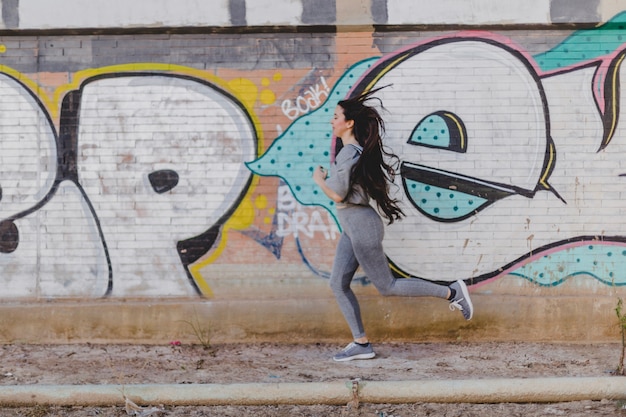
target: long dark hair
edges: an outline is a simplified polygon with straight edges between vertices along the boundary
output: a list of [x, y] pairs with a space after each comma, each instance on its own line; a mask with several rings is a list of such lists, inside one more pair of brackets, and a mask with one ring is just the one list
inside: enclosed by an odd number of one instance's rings
[[362, 94], [358, 96], [339, 101], [338, 105], [343, 108], [345, 120], [354, 120], [353, 133], [358, 143], [363, 149], [362, 155], [351, 171], [351, 183], [360, 185], [373, 200], [375, 200], [379, 209], [390, 224], [404, 215], [396, 200], [389, 197], [389, 184], [393, 181], [399, 161], [398, 156], [385, 149], [382, 142], [382, 137], [385, 132], [385, 124], [377, 109], [366, 103], [371, 100], [376, 100], [384, 108], [380, 99], [372, 96], [384, 86]]

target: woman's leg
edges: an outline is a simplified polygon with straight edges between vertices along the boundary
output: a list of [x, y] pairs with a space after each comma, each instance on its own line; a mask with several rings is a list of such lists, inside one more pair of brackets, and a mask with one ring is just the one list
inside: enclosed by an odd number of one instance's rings
[[436, 284], [430, 281], [414, 278], [396, 278], [392, 275], [387, 258], [384, 252], [382, 244], [384, 233], [384, 226], [379, 215], [371, 207], [356, 211], [348, 220], [359, 227], [350, 227], [354, 253], [358, 262], [371, 282], [376, 286], [381, 295], [388, 296], [429, 296], [447, 299], [450, 294], [450, 290], [448, 286]]
[[362, 322], [359, 304], [357, 299], [350, 286], [353, 277], [358, 267], [357, 261], [353, 251], [351, 239], [344, 233], [341, 234], [337, 247], [330, 279], [330, 286], [334, 294], [340, 309], [344, 316], [355, 340], [366, 336]]

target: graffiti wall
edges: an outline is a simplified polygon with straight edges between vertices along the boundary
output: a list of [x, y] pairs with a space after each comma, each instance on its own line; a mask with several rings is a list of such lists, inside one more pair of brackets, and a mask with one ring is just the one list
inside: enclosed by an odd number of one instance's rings
[[[443, 281], [462, 279], [475, 288], [488, 283], [553, 287], [557, 293], [561, 284], [577, 276], [606, 287], [626, 285], [626, 130], [622, 116], [622, 63], [626, 53], [626, 14], [617, 14], [611, 21], [593, 29], [524, 31], [276, 33], [0, 37], [0, 298], [225, 297], [320, 291], [330, 271], [334, 247], [341, 232], [333, 204], [312, 181], [313, 167], [331, 165], [338, 140], [331, 133], [330, 118], [339, 99], [379, 87], [386, 127], [385, 145], [401, 157], [398, 174], [390, 187], [407, 217], [387, 228], [384, 245], [390, 265], [398, 276]], [[356, 275], [356, 284], [368, 286], [367, 276]]]

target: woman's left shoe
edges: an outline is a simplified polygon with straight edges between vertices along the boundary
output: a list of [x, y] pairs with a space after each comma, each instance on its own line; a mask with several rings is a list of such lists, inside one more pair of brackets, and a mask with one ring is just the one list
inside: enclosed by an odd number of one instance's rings
[[466, 320], [470, 320], [473, 315], [473, 305], [471, 300], [469, 294], [466, 284], [461, 280], [459, 280], [450, 285], [450, 288], [454, 289], [456, 293], [455, 297], [450, 301], [449, 307], [452, 312], [456, 309], [460, 310]]
[[333, 360], [339, 362], [348, 361], [356, 359], [370, 359], [375, 357], [375, 353], [372, 347], [371, 343], [369, 343], [365, 346], [358, 344], [354, 342], [351, 342], [339, 353], [333, 356]]

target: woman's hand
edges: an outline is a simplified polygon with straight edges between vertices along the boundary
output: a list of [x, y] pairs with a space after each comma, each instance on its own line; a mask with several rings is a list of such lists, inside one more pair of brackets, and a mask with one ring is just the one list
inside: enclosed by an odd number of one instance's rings
[[324, 168], [319, 166], [313, 171], [313, 178], [315, 183], [321, 188], [325, 195], [329, 197], [329, 198], [337, 203], [341, 202], [344, 198], [340, 196], [326, 184], [326, 179], [328, 175], [328, 171]]
[[313, 173], [313, 178], [316, 184], [320, 186], [324, 183], [328, 175], [328, 171], [321, 166], [317, 166]]

